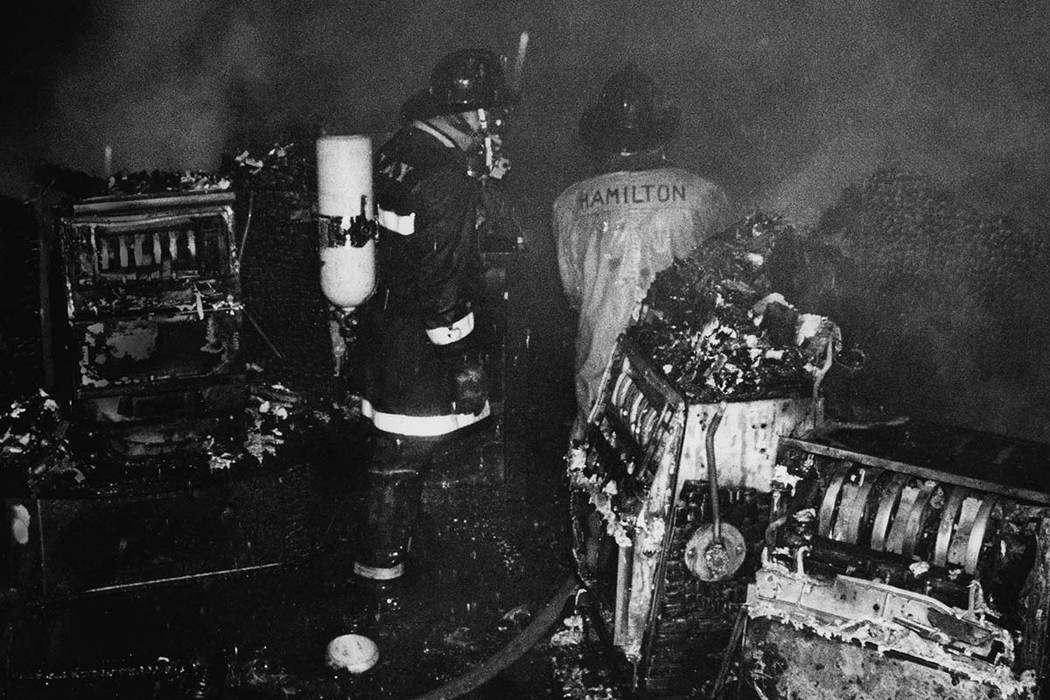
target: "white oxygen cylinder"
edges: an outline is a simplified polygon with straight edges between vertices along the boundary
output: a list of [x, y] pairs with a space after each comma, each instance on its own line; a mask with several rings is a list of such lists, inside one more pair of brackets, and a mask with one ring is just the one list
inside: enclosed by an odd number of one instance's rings
[[[341, 217], [341, 229], [347, 233], [355, 217], [362, 214], [371, 221], [374, 216], [371, 139], [366, 135], [326, 135], [318, 138], [316, 144], [318, 186], [318, 213], [323, 216]], [[376, 282], [375, 257], [375, 240], [369, 239], [361, 246], [352, 246], [347, 235], [341, 243], [323, 240], [320, 247], [321, 267], [320, 275], [322, 292], [333, 305], [348, 311], [367, 300], [374, 290]]]

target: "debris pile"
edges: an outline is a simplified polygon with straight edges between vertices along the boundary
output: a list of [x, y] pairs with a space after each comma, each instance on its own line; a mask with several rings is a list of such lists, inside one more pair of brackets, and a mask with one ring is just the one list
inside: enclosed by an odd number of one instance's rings
[[224, 155], [222, 164], [215, 173], [200, 170], [120, 172], [110, 177], [107, 183], [107, 192], [112, 195], [137, 195], [173, 192], [214, 191], [228, 190], [249, 180], [256, 186], [278, 189], [302, 189], [308, 184], [311, 166], [308, 162], [305, 151], [298, 143], [275, 143], [261, 148], [245, 148], [235, 156]]
[[196, 170], [168, 171], [155, 170], [132, 172], [122, 171], [108, 178], [107, 189], [109, 195], [142, 195], [175, 192], [207, 192], [229, 190], [232, 184], [231, 180], [223, 175]]
[[235, 156], [224, 155], [220, 171], [233, 179], [236, 186], [250, 185], [257, 188], [287, 191], [304, 191], [314, 186], [313, 179], [316, 175], [310, 152], [298, 142], [283, 142], [261, 147], [251, 147], [243, 149]]
[[246, 429], [242, 439], [232, 440], [209, 439], [207, 452], [210, 472], [228, 470], [250, 458], [259, 464], [278, 456], [279, 452], [289, 439], [313, 424], [328, 422], [328, 415], [320, 417], [306, 410], [303, 397], [279, 383], [254, 386], [245, 408]]
[[751, 399], [808, 387], [830, 360], [830, 353], [841, 349], [841, 335], [836, 325], [822, 316], [799, 312], [772, 284], [771, 261], [786, 241], [796, 246], [805, 234], [779, 218], [756, 213], [741, 220], [701, 244], [685, 260], [679, 260], [657, 276], [644, 303], [639, 323], [627, 332], [690, 401], [713, 402], [728, 399]]
[[75, 199], [110, 196], [156, 195], [170, 193], [225, 191], [250, 182], [253, 186], [282, 190], [304, 190], [313, 185], [311, 179], [313, 166], [307, 149], [297, 142], [283, 142], [260, 147], [243, 148], [235, 157], [224, 153], [220, 167], [215, 172], [195, 169], [171, 170], [123, 170], [103, 178], [95, 175], [53, 164], [44, 164], [37, 173], [36, 179], [41, 189], [61, 192]]
[[301, 460], [311, 448], [310, 441], [322, 427], [339, 418], [336, 405], [327, 411], [312, 409], [301, 395], [280, 384], [253, 386], [242, 417], [230, 416], [231, 421], [243, 420], [243, 430], [230, 430], [221, 435], [204, 435], [199, 448], [161, 456], [135, 459], [122, 467], [111, 465], [77, 447], [78, 434], [58, 402], [43, 390], [28, 394], [12, 402], [0, 419], [0, 453], [3, 457], [0, 481], [13, 492], [29, 491], [39, 493], [61, 490], [94, 489], [127, 472], [140, 475], [153, 474], [176, 476], [211, 475], [280, 467]]
[[34, 488], [53, 481], [67, 479], [78, 484], [85, 480], [85, 472], [91, 472], [88, 467], [75, 464], [71, 454], [67, 435], [68, 423], [61, 415], [59, 404], [42, 389], [13, 401], [0, 418], [0, 453], [3, 459], [2, 482], [9, 492], [22, 490], [27, 486]]

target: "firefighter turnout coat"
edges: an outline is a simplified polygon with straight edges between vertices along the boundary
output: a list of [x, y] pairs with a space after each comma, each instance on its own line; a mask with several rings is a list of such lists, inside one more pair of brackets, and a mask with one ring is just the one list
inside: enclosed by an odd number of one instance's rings
[[477, 230], [482, 183], [467, 175], [467, 156], [447, 136], [418, 121], [405, 127], [380, 148], [375, 157], [374, 172], [378, 224], [376, 292], [362, 310], [363, 413], [383, 432], [427, 438], [444, 435], [488, 417], [490, 410], [481, 370], [482, 336], [478, 304], [482, 290], [482, 265]]
[[670, 265], [675, 257], [682, 257], [728, 222], [729, 202], [722, 188], [681, 168], [669, 166], [643, 170], [605, 173], [571, 185], [555, 201], [553, 215], [560, 275], [570, 305], [579, 312], [576, 342], [575, 376], [578, 413], [577, 428], [581, 428], [595, 399], [603, 372], [620, 334], [634, 321], [655, 275]]

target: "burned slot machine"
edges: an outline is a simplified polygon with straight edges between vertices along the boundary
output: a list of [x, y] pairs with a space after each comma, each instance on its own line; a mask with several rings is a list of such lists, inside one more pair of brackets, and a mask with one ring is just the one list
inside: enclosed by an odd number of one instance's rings
[[[274, 569], [310, 550], [312, 543], [303, 518], [308, 473], [293, 427], [302, 403], [289, 392], [248, 384], [241, 361], [239, 336], [242, 310], [232, 191], [196, 191], [90, 198], [64, 205], [46, 232], [54, 234], [51, 285], [63, 308], [48, 317], [56, 346], [52, 359], [55, 401], [44, 392], [17, 403], [7, 419], [11, 434], [21, 431], [28, 453], [8, 456], [9, 487], [4, 499], [9, 515], [23, 513], [23, 536], [12, 545], [3, 576], [27, 596], [44, 600], [137, 590], [148, 586]], [[263, 409], [262, 403], [283, 409], [284, 420]]]
[[778, 239], [793, 232], [780, 221], [757, 214], [732, 225], [656, 276], [643, 305], [639, 322], [621, 335], [590, 417], [583, 443], [569, 452], [577, 568], [597, 602], [598, 615], [632, 690], [658, 697], [684, 696], [717, 686], [751, 578], [759, 563], [762, 537], [768, 519], [776, 444], [781, 435], [804, 434], [823, 419], [822, 383], [842, 338], [835, 324], [821, 316], [798, 313], [772, 286], [765, 265]]
[[66, 306], [65, 357], [56, 368], [56, 377], [68, 386], [76, 425], [84, 428], [82, 436], [94, 449], [124, 458], [146, 457], [194, 445], [204, 433], [220, 430], [242, 409], [246, 394], [238, 347], [242, 312], [232, 192], [207, 192], [145, 197], [102, 198], [78, 201], [60, 223], [60, 254]]
[[688, 696], [692, 691], [715, 680], [759, 558], [761, 537], [767, 520], [776, 436], [805, 431], [821, 421], [822, 401], [813, 386], [781, 387], [775, 392], [722, 403], [690, 402], [628, 337], [618, 344], [589, 424], [586, 447], [574, 450], [569, 469], [573, 498], [575, 553], [579, 575], [597, 601], [601, 626], [634, 690], [656, 697]]
[[764, 697], [861, 698], [899, 697], [1030, 698], [1045, 696], [1047, 614], [1050, 603], [1050, 539], [1050, 501], [1045, 476], [1050, 448], [1043, 444], [911, 420], [861, 427], [829, 423], [801, 438], [780, 440], [771, 519], [761, 566], [748, 593], [743, 658], [746, 685]]

